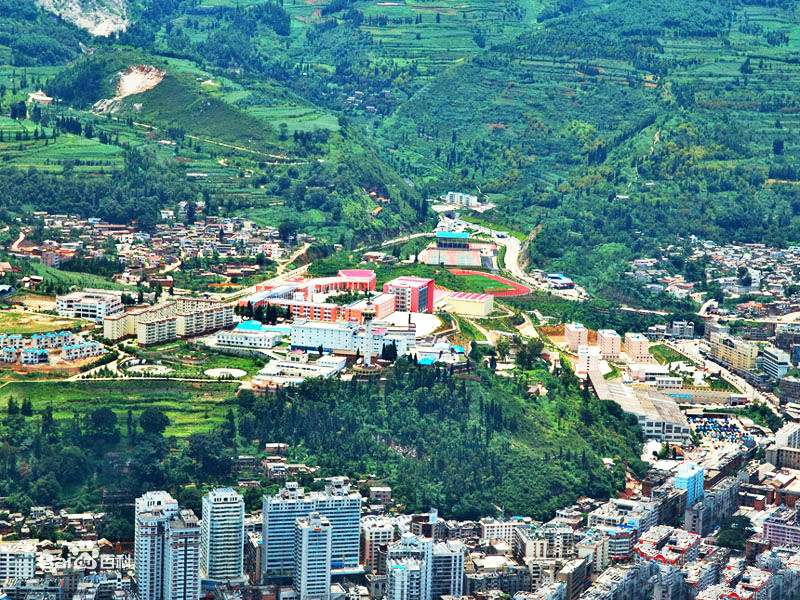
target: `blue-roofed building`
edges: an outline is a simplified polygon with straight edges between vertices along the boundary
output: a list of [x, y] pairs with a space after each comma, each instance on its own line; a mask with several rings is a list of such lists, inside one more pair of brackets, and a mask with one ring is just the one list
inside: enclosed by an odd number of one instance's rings
[[217, 344], [221, 346], [256, 349], [268, 349], [280, 344], [282, 338], [286, 336], [290, 331], [275, 330], [271, 326], [267, 326], [256, 320], [251, 320], [242, 322], [233, 331], [222, 331], [218, 332], [216, 338]]
[[436, 247], [440, 250], [469, 250], [469, 234], [465, 232], [444, 232], [440, 231], [436, 233]]

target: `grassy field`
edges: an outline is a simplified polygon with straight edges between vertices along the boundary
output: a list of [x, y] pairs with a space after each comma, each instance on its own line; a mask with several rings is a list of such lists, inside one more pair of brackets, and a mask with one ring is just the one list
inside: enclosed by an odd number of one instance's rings
[[6, 310], [7, 311], [0, 311], [0, 333], [20, 334], [27, 335], [38, 333], [43, 333], [68, 329], [86, 324], [86, 321], [53, 316], [45, 314], [26, 313]]
[[512, 287], [482, 275], [465, 275], [456, 277], [460, 291], [479, 293], [484, 293], [488, 290], [502, 290], [513, 289]]
[[84, 413], [99, 407], [110, 407], [117, 413], [119, 424], [124, 424], [129, 408], [136, 414], [150, 406], [162, 409], [171, 420], [166, 432], [167, 436], [185, 437], [195, 432], [208, 430], [222, 419], [230, 406], [238, 384], [225, 382], [187, 383], [172, 381], [79, 381], [75, 382], [13, 382], [0, 388], [0, 406], [5, 407], [12, 396], [18, 401], [26, 397], [32, 401], [34, 410], [41, 410], [47, 406], [52, 406], [57, 419], [71, 418], [75, 413]]
[[674, 350], [662, 344], [658, 344], [650, 347], [649, 350], [656, 360], [661, 364], [663, 364], [681, 361], [687, 363], [692, 363], [687, 358]]

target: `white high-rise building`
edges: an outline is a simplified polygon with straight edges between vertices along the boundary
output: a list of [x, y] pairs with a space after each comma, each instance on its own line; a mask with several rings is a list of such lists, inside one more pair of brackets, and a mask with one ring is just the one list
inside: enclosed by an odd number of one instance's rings
[[425, 595], [427, 572], [427, 567], [422, 560], [411, 558], [400, 558], [387, 561], [387, 579], [386, 594], [387, 600], [430, 600], [430, 595]]
[[200, 596], [200, 543], [201, 533], [199, 521], [195, 514], [192, 510], [181, 510], [178, 515], [174, 516], [166, 522], [164, 553], [163, 592], [163, 600], [197, 600]]
[[179, 512], [178, 503], [165, 491], [150, 491], [135, 500], [135, 537], [134, 556], [138, 594], [141, 600], [163, 600], [164, 545], [166, 525], [167, 521]]
[[203, 497], [200, 557], [200, 567], [203, 577], [213, 580], [240, 579], [243, 574], [244, 522], [244, 501], [242, 496], [230, 488], [216, 488]]
[[336, 569], [354, 569], [358, 567], [360, 514], [362, 499], [358, 492], [351, 491], [348, 478], [334, 478], [324, 492], [306, 492], [295, 482], [289, 482], [275, 496], [263, 496], [263, 507], [262, 576], [268, 578], [292, 576], [294, 571], [294, 532], [296, 520], [316, 512], [328, 519], [332, 527], [331, 568]]
[[313, 511], [308, 517], [302, 517], [297, 519], [295, 524], [293, 588], [299, 600], [330, 600], [332, 536], [333, 530], [330, 520]]
[[[432, 538], [427, 538], [408, 533], [404, 533], [401, 538], [387, 547], [387, 573], [389, 577], [387, 590], [390, 600], [414, 600], [418, 597], [422, 600], [432, 600], [432, 585], [433, 553], [434, 543]], [[396, 574], [399, 578], [395, 592], [409, 595], [392, 598], [392, 577], [391, 573], [395, 567], [400, 571], [406, 570], [413, 571], [407, 581], [402, 573]], [[418, 583], [416, 572], [418, 568], [420, 572]], [[419, 592], [415, 589], [418, 584]]]

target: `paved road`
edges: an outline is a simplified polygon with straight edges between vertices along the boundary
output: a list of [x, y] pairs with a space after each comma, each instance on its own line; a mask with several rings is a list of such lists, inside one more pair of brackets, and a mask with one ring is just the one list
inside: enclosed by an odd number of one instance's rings
[[574, 290], [555, 290], [537, 279], [531, 277], [521, 268], [519, 261], [522, 244], [519, 239], [503, 231], [496, 230], [470, 223], [466, 223], [466, 227], [475, 231], [492, 236], [495, 243], [504, 246], [506, 250], [504, 261], [505, 270], [514, 277], [535, 289], [546, 291], [563, 298], [573, 300], [588, 298], [588, 294], [577, 285]]

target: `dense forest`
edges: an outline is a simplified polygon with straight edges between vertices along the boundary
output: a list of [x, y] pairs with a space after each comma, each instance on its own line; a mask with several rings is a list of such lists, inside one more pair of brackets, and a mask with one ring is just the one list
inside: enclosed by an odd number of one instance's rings
[[[496, 513], [496, 505], [509, 513], [546, 518], [558, 507], [574, 501], [577, 496], [610, 497], [624, 484], [626, 465], [640, 475], [644, 466], [638, 457], [641, 434], [634, 417], [624, 415], [615, 403], [593, 400], [568, 368], [559, 376], [548, 374], [542, 362], [527, 362], [525, 372], [510, 380], [482, 370], [467, 377], [452, 374], [444, 367], [419, 367], [404, 359], [388, 372], [385, 384], [315, 380], [262, 399], [240, 392], [213, 431], [192, 433], [185, 442], [163, 437], [170, 420], [160, 409], [144, 407], [125, 413], [101, 406], [63, 418], [54, 418], [52, 406], [34, 411], [29, 399], [11, 397], [0, 423], [0, 491], [10, 508], [25, 512], [34, 503], [52, 503], [79, 507], [105, 501], [124, 505], [143, 490], [167, 488], [179, 496], [203, 491], [192, 483], [225, 484], [233, 482], [232, 457], [254, 439], [282, 440], [303, 451], [305, 462], [322, 466], [321, 475], [377, 476], [386, 479], [398, 501], [414, 512], [437, 506], [445, 517], [470, 518]], [[112, 539], [129, 535], [125, 518], [110, 517], [105, 534]], [[527, 385], [541, 382], [548, 391], [542, 396], [528, 396]], [[603, 467], [604, 456], [616, 461], [613, 470]], [[255, 506], [261, 490], [247, 491]], [[264, 479], [263, 491], [275, 488]]]

